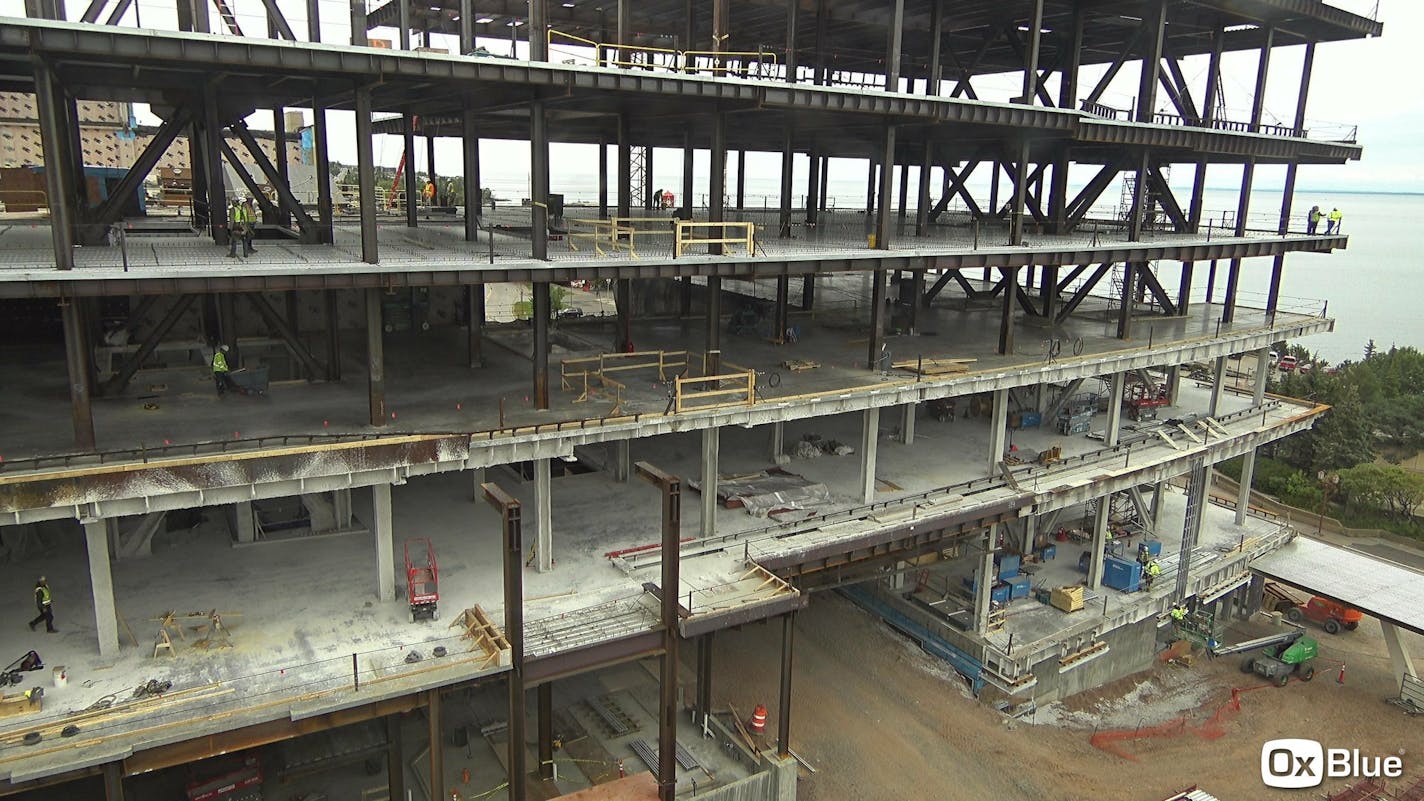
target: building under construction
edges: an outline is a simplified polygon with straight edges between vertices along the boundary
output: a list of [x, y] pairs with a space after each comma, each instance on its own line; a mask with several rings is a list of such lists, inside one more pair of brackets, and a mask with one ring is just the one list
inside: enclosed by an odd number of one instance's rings
[[[1211, 466], [1244, 455], [1247, 487], [1258, 448], [1310, 427], [1326, 407], [1267, 394], [1271, 344], [1332, 330], [1323, 303], [1283, 302], [1287, 257], [1346, 245], [1291, 204], [1298, 167], [1359, 159], [1353, 133], [1311, 127], [1306, 114], [1316, 45], [1380, 35], [1381, 24], [1314, 0], [770, 0], [450, 1], [340, 5], [265, 0], [254, 19], [226, 1], [179, 0], [168, 18], [139, 27], [130, 0], [25, 0], [26, 17], [0, 23], [0, 89], [33, 95], [42, 142], [44, 208], [10, 214], [0, 237], [0, 302], [7, 308], [0, 505], [7, 583], [16, 599], [45, 575], [60, 634], [21, 636], [27, 605], [5, 625], [10, 653], [37, 649], [56, 671], [43, 699], [0, 698], [0, 791], [35, 798], [240, 798], [267, 783], [365, 772], [350, 798], [551, 797], [621, 780], [629, 797], [795, 798], [792, 706], [795, 615], [824, 591], [841, 591], [950, 662], [968, 692], [1010, 705], [1065, 696], [1150, 666], [1167, 611], [1188, 599], [1203, 621], [1251, 611], [1261, 595], [1250, 564], [1291, 540], [1290, 527], [1208, 502]], [[719, 631], [761, 622], [781, 629], [780, 694], [766, 709], [713, 709]], [[86, 193], [79, 102], [143, 103], [162, 123], [102, 199]], [[191, 215], [133, 217], [124, 204], [180, 138], [191, 169]], [[485, 202], [479, 148], [492, 139], [529, 143], [528, 202]], [[569, 205], [549, 153], [569, 144], [597, 154], [597, 202]], [[316, 202], [293, 192], [285, 161], [287, 110], [310, 118]], [[1268, 122], [1265, 85], [1283, 50], [1300, 69], [1287, 123]], [[333, 191], [329, 151], [335, 119], [353, 119], [358, 183]], [[229, 260], [229, 199], [256, 196], [256, 254]], [[780, 158], [779, 195], [761, 204], [746, 198], [748, 158]], [[399, 185], [377, 186], [376, 136], [404, 140]], [[1282, 207], [1251, 206], [1256, 168], [1285, 167]], [[831, 161], [864, 177], [865, 203], [830, 196]], [[1208, 208], [1207, 178], [1242, 176], [1230, 208]], [[682, 151], [682, 184], [657, 193], [660, 156]], [[1248, 303], [1239, 286], [1244, 274], [1269, 275], [1269, 293]], [[460, 163], [436, 164], [436, 139], [459, 141]], [[280, 124], [262, 138], [244, 121], [260, 111]], [[498, 298], [526, 321], [496, 324]], [[1254, 63], [1223, 81], [1222, 63]], [[415, 175], [422, 154], [435, 197]]]

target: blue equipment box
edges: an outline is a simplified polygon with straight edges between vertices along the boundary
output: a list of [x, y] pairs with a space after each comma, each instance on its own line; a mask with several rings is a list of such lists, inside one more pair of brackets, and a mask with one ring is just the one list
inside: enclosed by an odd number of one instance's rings
[[1135, 561], [1130, 561], [1113, 557], [1107, 557], [1104, 561], [1103, 576], [1102, 580], [1104, 585], [1124, 592], [1134, 592], [1139, 589], [1142, 573], [1142, 565]]
[[1029, 577], [1025, 576], [1016, 576], [1008, 581], [1011, 599], [1025, 598], [1029, 596], [1031, 587]]
[[1012, 578], [1018, 575], [1021, 563], [1021, 556], [1014, 554], [1000, 554], [995, 556], [995, 561], [998, 568], [997, 572], [1000, 579], [1007, 580]]
[[1039, 557], [1041, 561], [1047, 561], [1056, 559], [1056, 545], [1047, 545], [1039, 550]]

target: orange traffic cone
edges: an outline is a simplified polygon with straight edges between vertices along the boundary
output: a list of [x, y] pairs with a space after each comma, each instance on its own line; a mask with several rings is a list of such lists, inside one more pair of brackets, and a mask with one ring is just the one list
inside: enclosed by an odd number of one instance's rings
[[470, 781], [470, 772], [468, 768], [463, 768], [461, 775], [461, 781], [463, 785], [468, 785]]
[[1337, 684], [1345, 684], [1345, 664], [1346, 663], [1342, 662], [1340, 668], [1337, 678]]
[[758, 704], [755, 708], [750, 723], [750, 728], [753, 734], [764, 734], [765, 732], [768, 711], [764, 705]]

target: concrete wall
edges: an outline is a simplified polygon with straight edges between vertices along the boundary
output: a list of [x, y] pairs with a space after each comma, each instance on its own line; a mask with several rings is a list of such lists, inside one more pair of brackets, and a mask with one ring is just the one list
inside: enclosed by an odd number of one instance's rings
[[1059, 673], [1056, 658], [1041, 663], [1033, 669], [1039, 683], [1031, 691], [1034, 698], [1043, 703], [1072, 695], [1146, 669], [1152, 665], [1157, 649], [1156, 622], [1154, 617], [1110, 632], [1099, 638], [1108, 643], [1109, 652], [1064, 673]]
[[779, 799], [775, 792], [777, 785], [773, 773], [767, 771], [756, 774], [709, 791], [699, 788], [694, 797], [703, 801], [790, 801], [787, 799]]

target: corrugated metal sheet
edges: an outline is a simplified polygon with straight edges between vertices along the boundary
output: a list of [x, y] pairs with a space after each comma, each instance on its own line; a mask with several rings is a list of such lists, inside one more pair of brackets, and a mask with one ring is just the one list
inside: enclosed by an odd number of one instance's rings
[[1361, 552], [1298, 536], [1288, 545], [1252, 563], [1253, 571], [1319, 595], [1326, 596], [1419, 634], [1424, 634], [1424, 575], [1408, 568]]

